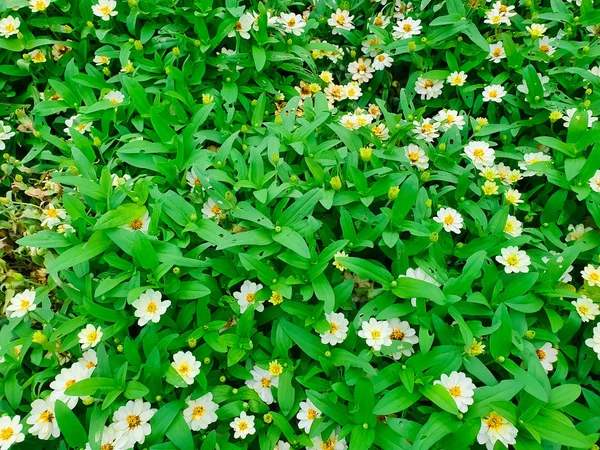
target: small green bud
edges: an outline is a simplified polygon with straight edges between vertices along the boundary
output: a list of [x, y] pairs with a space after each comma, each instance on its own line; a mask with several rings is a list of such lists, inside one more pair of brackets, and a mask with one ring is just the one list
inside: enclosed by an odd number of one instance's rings
[[325, 357], [329, 357], [327, 358], [331, 357], [331, 353], [328, 349], [325, 353]]
[[266, 424], [268, 424], [272, 423], [273, 419], [273, 416], [269, 413], [265, 414], [264, 413], [263, 420]]
[[430, 241], [434, 243], [439, 241], [439, 234], [436, 232], [432, 232], [430, 235]]
[[191, 214], [190, 217], [190, 221], [194, 222], [197, 221], [198, 218], [196, 214]]
[[197, 344], [197, 339], [193, 338], [194, 337], [189, 337], [187, 341], [189, 347], [191, 348], [195, 348]]
[[393, 186], [389, 188], [388, 193], [388, 199], [391, 200], [395, 200], [398, 196], [400, 192], [400, 187], [398, 186]]
[[180, 272], [180, 268], [178, 267], [174, 267], [172, 270], [173, 274], [178, 275]]
[[205, 357], [203, 361], [205, 365], [206, 364], [210, 364], [211, 360], [211, 358], [207, 357]]
[[121, 351], [122, 353], [124, 349], [123, 345], [119, 344], [117, 347], [117, 351], [120, 353]]
[[330, 185], [335, 191], [339, 191], [342, 187], [342, 182], [339, 176], [333, 176], [330, 181]]
[[536, 335], [536, 332], [533, 330], [527, 330], [524, 336], [525, 336], [526, 339], [534, 339]]
[[226, 379], [226, 378], [225, 376], [221, 376], [219, 379], [221, 383], [225, 383]]

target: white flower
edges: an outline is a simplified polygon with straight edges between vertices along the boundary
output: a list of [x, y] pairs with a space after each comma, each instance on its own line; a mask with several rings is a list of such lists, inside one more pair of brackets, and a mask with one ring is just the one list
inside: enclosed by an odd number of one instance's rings
[[525, 273], [529, 272], [529, 266], [531, 262], [530, 258], [525, 251], [520, 250], [515, 246], [510, 246], [505, 248], [501, 249], [501, 255], [495, 257], [496, 261], [505, 266], [504, 269], [507, 274], [514, 273]]
[[593, 331], [593, 335], [592, 337], [585, 340], [585, 344], [589, 347], [592, 348], [593, 351], [597, 353], [599, 360], [600, 358], [600, 323], [599, 323], [594, 327]]
[[421, 20], [415, 20], [409, 17], [398, 21], [396, 25], [393, 26], [393, 31], [392, 35], [394, 39], [409, 39], [416, 35], [421, 34]]
[[97, 4], [92, 5], [92, 10], [94, 14], [102, 19], [102, 20], [107, 21], [113, 16], [115, 16], [118, 14], [115, 10], [118, 3], [114, 0], [99, 0]]
[[54, 410], [55, 401], [48, 399], [35, 399], [32, 404], [32, 408], [30, 416], [27, 418], [26, 423], [33, 426], [29, 430], [30, 435], [37, 436], [39, 440], [47, 440], [51, 437], [60, 437], [60, 431], [55, 417]]
[[434, 385], [441, 384], [450, 394], [453, 398], [459, 411], [463, 413], [467, 413], [468, 406], [473, 404], [473, 398], [475, 386], [471, 379], [464, 374], [466, 373], [453, 371], [449, 376], [444, 374], [441, 375], [440, 380], [434, 381]]
[[19, 18], [9, 16], [0, 20], [0, 36], [7, 38], [11, 36], [19, 33], [20, 22]]
[[134, 219], [128, 223], [119, 227], [129, 231], [139, 231], [143, 233], [147, 234], [150, 222], [150, 214], [146, 211], [142, 216]]
[[298, 427], [306, 433], [309, 433], [313, 422], [321, 417], [322, 415], [321, 411], [314, 405], [310, 399], [306, 399], [308, 400], [299, 403], [300, 409], [295, 417], [299, 420]]
[[392, 66], [393, 60], [391, 56], [386, 53], [382, 53], [374, 57], [373, 62], [373, 68], [378, 71]]
[[581, 272], [582, 278], [587, 281], [590, 286], [600, 286], [600, 267], [596, 268], [591, 264], [587, 264]]
[[577, 241], [586, 233], [593, 230], [591, 227], [587, 227], [583, 224], [579, 224], [575, 226], [571, 224], [568, 227], [569, 232], [565, 239], [566, 242]]
[[202, 188], [202, 184], [200, 180], [196, 175], [196, 174], [193, 169], [190, 169], [186, 175], [186, 179], [187, 183], [191, 190], [192, 191], [197, 187], [198, 187]]
[[379, 140], [384, 141], [388, 140], [389, 138], [389, 130], [385, 124], [381, 123], [377, 125], [372, 127], [371, 130]]
[[[407, 277], [427, 282], [434, 285], [439, 287], [441, 283], [439, 283], [430, 276], [424, 270], [419, 267], [415, 268], [417, 269], [408, 268], [405, 275], [401, 274], [397, 277], [400, 278]], [[411, 299], [411, 305], [416, 308], [416, 302], [417, 298], [415, 297]]]
[[495, 63], [500, 63], [500, 61], [506, 57], [505, 51], [503, 46], [503, 42], [498, 42], [498, 43], [490, 45], [490, 52], [486, 59], [489, 59]]
[[507, 202], [515, 206], [519, 204], [524, 202], [525, 201], [521, 199], [521, 195], [519, 191], [514, 189], [508, 189], [505, 193], [505, 198]]
[[320, 435], [318, 435], [312, 439], [312, 446], [305, 448], [308, 450], [344, 450], [348, 448], [348, 446], [344, 438], [340, 439], [339, 440], [339, 436], [336, 432], [332, 432], [329, 436], [327, 440], [324, 441]]
[[281, 440], [279, 440], [273, 450], [291, 450], [291, 448], [290, 444]]
[[15, 135], [15, 132], [11, 131], [11, 130], [10, 126], [6, 125], [4, 125], [4, 121], [0, 120], [0, 150], [4, 150], [6, 147], [6, 143], [5, 145], [4, 141], [8, 141], [11, 137]]
[[249, 305], [254, 305], [257, 312], [261, 312], [264, 310], [264, 306], [262, 302], [255, 303], [255, 296], [257, 292], [263, 288], [263, 284], [259, 284], [246, 280], [242, 285], [239, 291], [234, 293], [232, 297], [236, 298], [242, 314], [246, 311]]
[[490, 147], [488, 143], [483, 141], [472, 141], [467, 144], [464, 149], [467, 157], [471, 160], [473, 164], [477, 169], [481, 170], [485, 167], [492, 166], [495, 160], [495, 153], [494, 149]]
[[78, 335], [82, 350], [95, 347], [101, 340], [103, 334], [99, 325], [97, 328], [90, 324], [88, 324], [84, 329], [80, 331]]
[[216, 412], [218, 408], [218, 404], [213, 401], [213, 396], [210, 392], [195, 400], [190, 400], [189, 397], [186, 401], [187, 408], [183, 412], [184, 419], [192, 431], [197, 431], [207, 429], [209, 425], [217, 421], [218, 419]]
[[322, 344], [336, 345], [343, 342], [347, 336], [349, 321], [345, 317], [343, 313], [336, 313], [332, 312], [325, 315], [326, 319], [330, 325], [331, 329], [320, 335]]
[[269, 405], [275, 401], [270, 387], [278, 387], [278, 376], [273, 376], [269, 370], [262, 369], [256, 365], [250, 372], [253, 376], [253, 380], [246, 380], [245, 384], [251, 389], [253, 389], [265, 403]]
[[515, 9], [514, 5], [507, 6], [502, 4], [501, 0], [497, 0], [493, 5], [492, 7], [494, 11], [495, 11], [499, 14], [505, 17], [512, 17], [516, 15]]
[[501, 24], [503, 24], [510, 25], [511, 23], [509, 18], [499, 13], [499, 12], [495, 10], [491, 10], [486, 12], [486, 18], [483, 23], [485, 23], [497, 26]]
[[234, 431], [234, 438], [239, 439], [237, 438], [245, 439], [249, 435], [253, 435], [256, 431], [254, 423], [255, 416], [251, 415], [247, 415], [245, 411], [242, 411], [239, 417], [235, 418], [230, 424], [231, 427]]
[[453, 110], [448, 109], [446, 110], [441, 110], [432, 118], [440, 124], [440, 128], [444, 131], [449, 130], [452, 126], [456, 126], [460, 130], [462, 130], [465, 124], [464, 117], [457, 112], [459, 111]]
[[422, 122], [413, 121], [413, 125], [417, 128], [413, 129], [414, 134], [415, 132], [416, 137], [424, 140], [427, 142], [432, 142], [435, 138], [439, 137], [439, 133], [438, 129], [440, 124], [436, 122], [432, 122], [432, 118], [425, 118]]
[[299, 37], [304, 31], [304, 27], [306, 26], [306, 22], [302, 16], [298, 14], [290, 13], [281, 13], [279, 18], [279, 22], [283, 27], [284, 31], [287, 33], [291, 33]]
[[125, 98], [125, 97], [121, 92], [116, 90], [113, 90], [109, 92], [104, 96], [104, 100], [107, 100], [116, 105], [121, 104], [122, 104]]
[[362, 329], [358, 333], [359, 337], [366, 339], [366, 343], [376, 351], [380, 351], [382, 346], [390, 346], [392, 343], [390, 336], [392, 329], [387, 321], [378, 321], [374, 318], [372, 318], [368, 322], [363, 320]]
[[77, 382], [88, 378], [90, 373], [81, 365], [77, 364], [73, 364], [72, 367], [62, 369], [61, 371], [50, 384], [50, 388], [53, 389], [49, 399], [53, 401], [59, 400], [63, 402], [72, 410], [78, 403], [79, 397], [65, 394], [65, 390]]
[[51, 229], [58, 224], [67, 217], [67, 212], [63, 209], [57, 208], [51, 203], [49, 203], [47, 208], [43, 210], [42, 215], [43, 219], [41, 223], [41, 227], [47, 227]]
[[487, 450], [493, 450], [497, 441], [499, 441], [506, 447], [515, 444], [518, 431], [511, 423], [493, 410], [482, 422], [477, 438], [478, 443], [486, 446]]
[[600, 314], [600, 309], [598, 305], [593, 302], [593, 300], [584, 295], [583, 295], [575, 301], [571, 302], [580, 316], [582, 320], [582, 322], [586, 322], [595, 320], [596, 316]]
[[447, 78], [446, 81], [452, 86], [463, 86], [467, 79], [467, 74], [463, 71], [454, 71], [456, 72], [452, 72]]
[[519, 237], [522, 233], [522, 223], [514, 216], [508, 215], [503, 231], [513, 237]]
[[551, 343], [547, 341], [540, 349], [536, 350], [536, 354], [540, 361], [543, 367], [546, 372], [552, 371], [553, 369], [552, 363], [557, 361], [558, 350], [554, 349]]
[[79, 358], [77, 362], [73, 364], [73, 366], [78, 365], [87, 372], [86, 378], [89, 378], [97, 366], [98, 362], [96, 353], [92, 348], [84, 352], [81, 358]]
[[594, 191], [596, 192], [600, 192], [600, 169], [598, 170], [597, 170], [589, 181], [590, 188]]
[[547, 30], [546, 26], [543, 24], [539, 24], [535, 23], [530, 26], [526, 26], [526, 30], [528, 31], [532, 38], [538, 38], [544, 36], [544, 35]]
[[161, 317], [172, 303], [168, 300], [162, 301], [162, 294], [159, 292], [152, 289], [147, 289], [139, 298], [132, 303], [132, 305], [135, 309], [134, 315], [139, 318], [138, 323], [139, 326], [144, 326], [149, 322], [158, 323]]
[[27, 289], [20, 293], [16, 294], [12, 297], [10, 301], [10, 305], [6, 307], [7, 314], [12, 318], [17, 317], [22, 317], [28, 312], [34, 311], [36, 308], [35, 300], [36, 294], [34, 290]]
[[548, 55], [549, 56], [553, 55], [555, 53], [556, 49], [557, 48], [550, 44], [555, 40], [551, 39], [546, 36], [543, 36], [538, 42], [538, 47], [539, 51]]
[[[102, 437], [100, 443], [101, 447], [99, 448], [102, 450], [123, 450], [123, 447], [117, 447], [117, 437], [115, 429], [112, 423], [110, 426], [106, 426], [103, 428]], [[87, 443], [85, 449], [86, 450], [92, 450], [92, 449], [89, 443]]]
[[413, 345], [413, 347], [393, 353], [392, 357], [398, 361], [402, 356], [411, 356], [414, 352], [414, 345], [418, 343], [419, 339], [416, 334], [416, 330], [412, 328], [407, 321], [401, 321], [400, 319], [394, 318], [389, 321], [389, 326], [391, 330], [390, 335], [390, 339], [393, 341], [400, 341], [409, 343]]
[[221, 207], [216, 204], [210, 197], [204, 204], [201, 211], [204, 218], [209, 219], [215, 218], [219, 219], [222, 212]]
[[418, 146], [414, 144], [409, 144], [405, 149], [405, 155], [409, 161], [411, 166], [416, 166], [418, 169], [423, 170], [427, 169], [429, 166], [429, 159], [426, 154], [424, 150]]
[[237, 32], [243, 39], [250, 39], [249, 31], [252, 27], [255, 19], [252, 14], [246, 13], [241, 16], [236, 23], [233, 30], [228, 34], [228, 37], [235, 37]]
[[[354, 100], [358, 100], [362, 95], [362, 89], [360, 88], [360, 84], [357, 82], [351, 82], [346, 85], [342, 88], [344, 89], [346, 98]], [[358, 122], [355, 117], [355, 121], [358, 126]]]
[[340, 34], [338, 30], [344, 30], [349, 31], [355, 28], [352, 22], [354, 16], [349, 16], [349, 11], [338, 8], [334, 14], [333, 12], [327, 23], [329, 26], [333, 27], [332, 34]]
[[140, 399], [126, 402], [126, 405], [120, 407], [113, 415], [113, 425], [117, 439], [116, 446], [124, 448], [134, 447], [136, 443], [143, 444], [147, 435], [151, 434], [151, 426], [149, 421], [158, 410], [151, 408], [151, 404]]
[[61, 234], [65, 234], [67, 231], [72, 232], [74, 232], [74, 228], [69, 224], [61, 224], [57, 226], [57, 232]]
[[483, 101], [486, 102], [492, 101], [497, 103], [501, 103], [502, 99], [507, 93], [504, 88], [500, 85], [492, 85], [485, 87], [483, 93], [482, 92], [483, 97]]
[[[577, 108], [571, 108], [566, 110], [565, 115], [563, 115], [562, 119], [564, 120], [563, 127], [568, 128], [572, 119], [574, 115], [577, 110]], [[598, 119], [597, 117], [593, 117], [592, 112], [591, 110], [587, 110], [588, 119], [587, 124], [588, 128], [591, 128], [593, 123], [597, 121]], [[580, 116], [576, 116], [577, 118]]]
[[98, 55], [96, 55], [93, 59], [94, 64], [96, 64], [96, 66], [104, 65], [108, 65], [110, 62], [110, 58], [106, 56]]
[[17, 415], [12, 418], [8, 416], [0, 417], [0, 450], [8, 450], [12, 444], [22, 442], [26, 436], [21, 432], [23, 427], [20, 423], [20, 416]]
[[369, 81], [373, 76], [375, 69], [371, 65], [371, 59], [367, 58], [366, 59], [360, 58], [358, 60], [353, 62], [349, 63], [348, 68], [348, 72], [352, 75], [352, 79], [361, 83], [365, 83]]
[[68, 119], [65, 120], [65, 128], [62, 130], [69, 136], [71, 136], [70, 128], [75, 128], [79, 133], [83, 134], [90, 131], [93, 123], [79, 123], [79, 114], [76, 115], [72, 116]]
[[543, 173], [529, 170], [529, 166], [538, 162], [550, 162], [552, 159], [550, 155], [545, 154], [541, 152], [532, 152], [524, 155], [524, 161], [519, 162], [520, 169], [524, 171], [523, 174], [524, 177], [528, 177], [536, 175], [540, 176]]
[[459, 235], [464, 225], [464, 221], [460, 213], [458, 213], [455, 209], [451, 208], [441, 208], [433, 219], [435, 221], [442, 224], [445, 231], [449, 232], [453, 232]]
[[112, 174], [111, 176], [112, 184], [113, 187], [117, 187], [122, 184], [124, 184], [131, 179], [130, 175], [126, 174], [120, 177], [116, 174]]
[[173, 355], [173, 361], [171, 365], [188, 385], [192, 385], [194, 383], [194, 379], [200, 372], [201, 362], [196, 360], [193, 354], [189, 351], [184, 352], [180, 351]]
[[416, 93], [420, 94], [422, 99], [435, 99], [441, 95], [444, 82], [441, 80], [433, 80], [428, 78], [424, 78], [419, 76], [416, 82], [415, 89]]

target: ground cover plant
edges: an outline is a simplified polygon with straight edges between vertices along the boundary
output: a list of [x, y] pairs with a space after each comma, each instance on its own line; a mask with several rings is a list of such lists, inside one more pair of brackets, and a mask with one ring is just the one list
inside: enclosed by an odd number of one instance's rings
[[0, 149], [3, 153], [0, 206], [0, 449], [182, 450], [203, 449], [318, 450], [417, 449], [598, 449], [600, 422], [600, 124], [600, 10], [590, 0], [494, 2], [476, 0], [261, 2], [229, 0], [3, 0], [0, 4]]

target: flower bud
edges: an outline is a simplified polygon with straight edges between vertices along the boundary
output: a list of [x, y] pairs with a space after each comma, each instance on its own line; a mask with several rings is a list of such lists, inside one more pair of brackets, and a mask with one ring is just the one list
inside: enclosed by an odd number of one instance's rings
[[197, 221], [198, 218], [196, 214], [191, 214], [189, 218], [191, 219], [189, 220], [193, 222]]
[[366, 162], [370, 161], [372, 154], [372, 148], [370, 147], [362, 147], [364, 148], [360, 148], [359, 153], [362, 160]]
[[219, 380], [221, 383], [225, 383], [226, 379], [226, 377], [225, 376], [221, 376], [219, 379]]
[[330, 185], [334, 190], [339, 191], [342, 187], [342, 182], [339, 176], [333, 176], [330, 181]]
[[177, 57], [178, 56], [180, 56], [181, 52], [179, 48], [180, 47], [173, 47], [172, 51], [173, 55]]
[[271, 414], [267, 413], [268, 414], [264, 414], [263, 419], [264, 422], [268, 424], [272, 423], [273, 419], [273, 416]]
[[117, 347], [117, 351], [120, 353], [121, 351], [122, 353], [124, 349], [123, 345], [119, 344]]
[[393, 186], [389, 188], [388, 193], [387, 195], [389, 200], [395, 200], [398, 196], [400, 191], [400, 187], [398, 186]]
[[431, 208], [432, 204], [432, 200], [430, 199], [428, 199], [425, 204], [427, 208]]
[[35, 343], [40, 345], [44, 343], [48, 340], [47, 338], [42, 331], [38, 330], [33, 333], [32, 340]]
[[420, 180], [423, 182], [426, 182], [430, 180], [431, 176], [431, 172], [427, 171], [423, 171], [420, 176]]
[[211, 360], [209, 357], [205, 357], [203, 361], [205, 365], [206, 364], [210, 364]]
[[137, 51], [142, 51], [144, 47], [140, 40], [135, 40], [134, 42], [134, 46]]
[[534, 339], [536, 335], [536, 332], [532, 330], [527, 330], [524, 336], [525, 336], [526, 339]]
[[430, 241], [434, 243], [439, 241], [439, 234], [436, 232], [432, 232], [430, 235]]
[[408, 43], [408, 50], [412, 52], [416, 50], [416, 43], [411, 41], [411, 42]]
[[93, 404], [94, 402], [94, 398], [90, 396], [86, 397], [82, 400], [82, 401], [84, 405], [89, 406]]
[[173, 274], [178, 275], [180, 272], [180, 268], [178, 267], [174, 267], [172, 270]]

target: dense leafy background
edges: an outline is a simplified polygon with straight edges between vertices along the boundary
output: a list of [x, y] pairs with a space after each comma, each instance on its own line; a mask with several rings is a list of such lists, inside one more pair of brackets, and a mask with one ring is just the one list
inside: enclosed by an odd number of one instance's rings
[[[583, 281], [581, 270], [599, 264], [600, 195], [590, 180], [600, 167], [600, 126], [591, 120], [600, 113], [599, 13], [590, 0], [575, 2], [526, 0], [515, 4], [514, 17], [498, 26], [486, 22], [486, 12], [499, 7], [476, 0], [394, 2], [274, 2], [130, 0], [117, 2], [115, 15], [104, 21], [93, 13], [91, 1], [54, 0], [44, 12], [32, 12], [25, 0], [2, 0], [0, 16], [20, 19], [19, 34], [0, 38], [0, 115], [3, 146], [0, 267], [4, 305], [27, 289], [35, 290], [37, 308], [21, 317], [0, 318], [0, 413], [21, 417], [26, 439], [15, 448], [100, 448], [101, 429], [128, 400], [142, 398], [158, 411], [150, 421], [152, 431], [140, 449], [273, 449], [280, 440], [300, 449], [335, 433], [352, 449], [476, 449], [481, 420], [495, 410], [518, 428], [516, 449], [593, 448], [600, 429], [600, 361], [589, 344], [597, 319], [585, 323], [570, 302], [584, 295], [600, 303], [600, 288]], [[83, 399], [71, 410], [59, 402], [55, 410], [61, 436], [44, 442], [31, 435], [25, 422], [35, 399], [48, 397], [54, 377], [84, 354], [77, 334], [90, 323], [103, 331], [93, 376], [69, 390]], [[420, 340], [412, 346], [398, 342], [374, 352], [357, 333], [368, 319], [408, 321]], [[385, 52], [392, 64], [359, 84], [363, 96], [332, 102], [327, 80], [347, 86], [352, 79], [348, 64]], [[495, 150], [495, 161], [517, 178], [495, 178], [496, 194], [464, 152], [468, 142], [485, 141]], [[472, 407], [460, 415], [450, 395], [433, 382], [454, 370], [466, 373], [477, 386]], [[190, 431], [183, 418], [186, 400], [211, 392], [219, 419], [202, 431]], [[283, 368], [270, 406], [245, 384], [256, 365], [265, 370], [276, 359]], [[138, 326], [133, 303], [149, 288], [172, 302], [159, 322]], [[452, 125], [427, 141], [413, 131], [446, 107], [464, 117], [462, 129]], [[510, 245], [526, 251], [532, 262], [527, 273], [506, 273], [496, 257]], [[342, 312], [350, 323], [346, 339], [336, 346], [322, 344], [319, 335], [330, 329], [325, 313]], [[203, 365], [190, 386], [171, 367], [174, 353], [190, 351]], [[264, 302], [264, 312], [251, 307], [242, 313], [234, 295], [245, 280], [262, 284], [254, 303]], [[306, 25], [296, 35], [267, 20], [267, 10], [273, 18], [289, 11], [305, 15]], [[309, 398], [323, 414], [307, 434], [298, 427], [299, 404]], [[243, 411], [255, 417], [256, 434], [236, 440], [229, 423]], [[432, 218], [449, 206], [465, 219], [460, 234], [448, 232]], [[394, 37], [393, 26], [404, 17], [421, 20], [421, 33], [408, 38]], [[445, 82], [442, 91], [428, 99], [415, 92], [419, 77]], [[333, 31], [328, 21], [338, 8], [350, 11], [354, 29]], [[546, 373], [535, 352], [547, 342], [558, 350], [558, 359]], [[412, 164], [404, 150], [411, 143], [419, 146], [429, 158], [427, 171]], [[507, 93], [500, 103], [484, 101], [484, 87], [501, 85]], [[542, 38], [529, 32], [533, 23], [543, 24], [553, 50], [540, 51]], [[397, 277], [420, 267], [440, 285]], [[522, 223], [522, 234], [511, 236], [503, 231], [509, 214]], [[455, 70], [467, 73], [465, 84], [453, 87], [446, 79]], [[49, 204], [67, 213], [55, 224], [47, 222]], [[523, 168], [524, 155], [540, 152], [548, 157]], [[487, 55], [501, 41], [506, 56], [495, 62]], [[516, 188], [524, 202], [510, 205], [504, 193]], [[580, 223], [586, 232], [578, 240], [564, 239]], [[146, 232], [125, 229], [138, 218], [148, 225]], [[113, 90], [124, 94], [122, 104], [103, 98]], [[472, 349], [473, 339], [486, 346], [482, 354]], [[369, 125], [357, 126], [356, 108]], [[397, 361], [390, 353], [415, 351]]]

